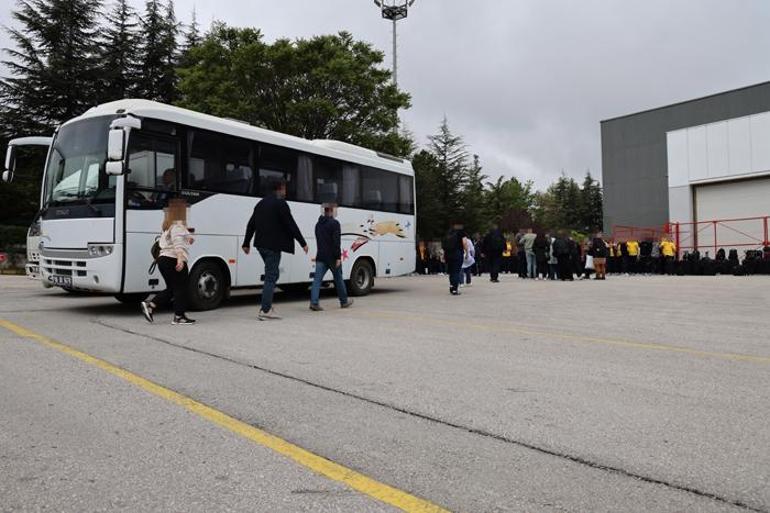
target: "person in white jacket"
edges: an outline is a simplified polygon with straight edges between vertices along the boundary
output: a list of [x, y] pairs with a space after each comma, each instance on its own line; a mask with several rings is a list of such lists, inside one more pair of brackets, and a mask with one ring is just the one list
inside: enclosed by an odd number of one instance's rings
[[159, 240], [160, 254], [157, 260], [157, 264], [166, 284], [166, 289], [155, 296], [152, 300], [141, 302], [142, 312], [147, 321], [152, 323], [154, 319], [155, 309], [167, 307], [173, 303], [174, 314], [172, 324], [177, 325], [194, 324], [195, 320], [188, 318], [186, 314], [188, 299], [188, 281], [189, 273], [187, 264], [189, 246], [194, 240], [187, 226], [187, 203], [182, 199], [171, 199], [165, 213], [162, 229], [162, 233]]
[[475, 262], [475, 248], [473, 242], [467, 237], [463, 237], [464, 255], [462, 266], [462, 270], [465, 277], [465, 287], [470, 286], [472, 281], [472, 273]]

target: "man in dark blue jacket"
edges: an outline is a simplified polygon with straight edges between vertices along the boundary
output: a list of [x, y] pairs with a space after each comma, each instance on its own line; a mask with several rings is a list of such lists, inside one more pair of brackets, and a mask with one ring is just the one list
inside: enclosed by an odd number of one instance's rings
[[279, 275], [279, 266], [282, 252], [294, 254], [294, 239], [298, 242], [307, 255], [308, 247], [292, 215], [288, 204], [285, 200], [286, 192], [286, 182], [278, 181], [273, 184], [273, 193], [258, 202], [248, 223], [242, 247], [243, 251], [248, 255], [250, 251], [250, 244], [253, 236], [255, 246], [263, 259], [265, 268], [265, 276], [262, 294], [261, 308], [258, 316], [259, 320], [280, 319], [272, 307], [273, 294]]
[[340, 223], [335, 219], [336, 213], [336, 205], [327, 203], [324, 207], [324, 214], [319, 219], [315, 228], [315, 234], [317, 245], [316, 264], [313, 284], [311, 290], [311, 296], [310, 311], [323, 311], [319, 303], [320, 289], [323, 278], [328, 270], [331, 270], [340, 304], [343, 309], [351, 306], [353, 301], [348, 298], [345, 284], [342, 276], [341, 255], [341, 232]]

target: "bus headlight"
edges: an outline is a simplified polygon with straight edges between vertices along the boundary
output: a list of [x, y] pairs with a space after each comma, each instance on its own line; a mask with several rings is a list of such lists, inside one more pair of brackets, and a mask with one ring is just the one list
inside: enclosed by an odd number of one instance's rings
[[113, 251], [113, 246], [106, 244], [88, 244], [88, 252], [89, 256], [94, 257], [100, 257], [110, 255]]

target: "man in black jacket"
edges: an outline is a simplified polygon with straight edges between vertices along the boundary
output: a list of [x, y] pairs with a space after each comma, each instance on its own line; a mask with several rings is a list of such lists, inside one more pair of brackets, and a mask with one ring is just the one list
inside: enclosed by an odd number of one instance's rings
[[336, 213], [336, 205], [328, 204], [324, 206], [324, 214], [319, 219], [315, 228], [317, 247], [316, 261], [313, 285], [311, 289], [311, 296], [310, 311], [323, 311], [319, 303], [320, 291], [322, 280], [327, 271], [331, 269], [337, 294], [342, 308], [349, 308], [354, 303], [348, 297], [342, 274], [341, 249], [341, 230], [340, 223], [335, 219]]
[[457, 296], [460, 295], [459, 288], [461, 280], [462, 270], [462, 266], [465, 251], [464, 240], [466, 236], [461, 222], [458, 221], [453, 223], [444, 240], [442, 245], [448, 270], [450, 286], [450, 294]]
[[487, 259], [490, 272], [490, 281], [494, 283], [499, 283], [499, 273], [502, 258], [502, 254], [506, 247], [506, 240], [504, 236], [496, 223], [495, 223], [487, 234], [483, 240], [483, 257]]
[[572, 274], [571, 263], [570, 249], [567, 235], [562, 232], [560, 232], [553, 243], [553, 252], [557, 259], [558, 265], [558, 274], [561, 281], [567, 280], [571, 281], [574, 279]]
[[265, 268], [265, 276], [262, 293], [261, 308], [258, 316], [259, 320], [280, 319], [273, 309], [272, 304], [274, 289], [279, 276], [279, 266], [282, 252], [294, 254], [294, 239], [298, 242], [307, 255], [308, 247], [292, 215], [288, 204], [285, 200], [286, 192], [286, 182], [278, 181], [273, 184], [273, 193], [258, 202], [247, 225], [242, 250], [248, 255], [250, 251], [250, 244], [253, 236], [255, 246], [263, 259]]

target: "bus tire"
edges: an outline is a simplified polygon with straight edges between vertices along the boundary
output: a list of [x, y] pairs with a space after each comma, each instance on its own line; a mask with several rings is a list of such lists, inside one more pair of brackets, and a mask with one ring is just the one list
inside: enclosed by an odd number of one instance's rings
[[351, 296], [363, 296], [369, 294], [374, 285], [374, 269], [370, 261], [362, 258], [356, 261], [352, 269], [349, 282], [348, 291]]
[[222, 266], [211, 260], [205, 260], [195, 265], [190, 274], [188, 282], [189, 299], [189, 303], [192, 310], [203, 311], [217, 308], [228, 295], [229, 282], [222, 269]]
[[[126, 293], [122, 294], [117, 294], [113, 297], [123, 304], [134, 305], [138, 304], [146, 299], [150, 295], [147, 293]], [[79, 291], [67, 291], [77, 294]]]

